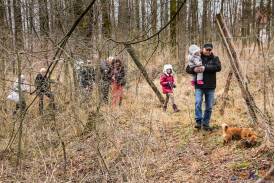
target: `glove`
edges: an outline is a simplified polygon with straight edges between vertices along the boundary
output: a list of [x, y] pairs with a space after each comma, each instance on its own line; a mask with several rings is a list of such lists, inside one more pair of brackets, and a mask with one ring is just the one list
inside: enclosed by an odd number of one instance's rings
[[177, 85], [173, 84], [173, 88], [176, 88], [176, 86]]
[[172, 82], [168, 82], [167, 85], [168, 87], [172, 88], [173, 87], [173, 83]]

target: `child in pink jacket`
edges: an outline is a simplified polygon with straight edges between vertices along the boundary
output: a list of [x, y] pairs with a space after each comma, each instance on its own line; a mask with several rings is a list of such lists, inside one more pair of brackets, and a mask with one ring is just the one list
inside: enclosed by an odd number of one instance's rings
[[167, 109], [167, 105], [169, 101], [170, 98], [174, 112], [179, 112], [179, 110], [176, 105], [174, 100], [173, 89], [177, 86], [174, 83], [173, 69], [172, 66], [173, 65], [167, 64], [164, 65], [163, 73], [160, 78], [160, 83], [162, 87], [163, 94], [167, 95], [166, 96], [166, 99], [164, 104], [163, 107], [163, 111], [166, 111]]

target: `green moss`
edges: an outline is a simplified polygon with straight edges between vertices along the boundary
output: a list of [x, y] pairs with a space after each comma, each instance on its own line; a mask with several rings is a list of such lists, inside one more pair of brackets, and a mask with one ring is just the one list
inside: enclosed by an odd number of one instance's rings
[[234, 170], [238, 170], [245, 169], [249, 168], [250, 164], [250, 162], [244, 161], [242, 162], [236, 163], [232, 163], [230, 166], [231, 169]]

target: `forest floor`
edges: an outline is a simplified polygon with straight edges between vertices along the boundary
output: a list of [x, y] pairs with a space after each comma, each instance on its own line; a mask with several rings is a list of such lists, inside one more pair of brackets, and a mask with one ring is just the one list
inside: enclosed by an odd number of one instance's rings
[[[179, 113], [174, 113], [171, 106], [165, 114], [161, 108], [152, 102], [152, 93], [143, 93], [132, 101], [134, 96], [128, 95], [124, 102], [124, 106], [117, 110], [108, 112], [116, 117], [119, 128], [124, 127], [128, 134], [124, 136], [126, 139], [120, 141], [116, 147], [120, 150], [110, 156], [111, 162], [108, 166], [110, 171], [115, 167], [119, 169], [124, 169], [126, 176], [121, 175], [121, 179], [116, 177], [114, 180], [119, 182], [128, 180], [130, 182], [192, 182], [196, 183], [205, 182], [254, 182], [259, 178], [264, 176], [273, 163], [273, 151], [269, 151], [262, 153], [258, 153], [262, 140], [261, 135], [259, 135], [258, 144], [252, 148], [244, 148], [239, 141], [234, 141], [227, 145], [223, 145], [221, 124], [226, 123], [233, 126], [251, 127], [251, 123], [249, 122], [245, 106], [241, 98], [236, 98], [234, 104], [230, 103], [226, 107], [224, 117], [219, 114], [220, 103], [218, 98], [215, 106], [211, 124], [214, 128], [213, 132], [208, 132], [194, 129], [193, 108], [194, 104], [193, 89], [189, 84], [189, 79], [182, 78], [177, 83], [185, 83], [175, 90], [176, 102], [181, 110]], [[230, 91], [231, 96], [239, 92], [235, 82]], [[144, 82], [140, 87], [140, 91], [151, 91]], [[118, 143], [116, 135], [111, 138]], [[88, 157], [85, 153], [80, 157]], [[80, 142], [87, 143], [86, 139]], [[271, 179], [273, 183], [273, 176]], [[97, 179], [90, 179], [93, 181]]]
[[[104, 105], [98, 113], [92, 113], [89, 118], [88, 113], [95, 109], [93, 105], [78, 107], [73, 103], [69, 103], [69, 94], [57, 99], [59, 106], [55, 121], [47, 117], [41, 117], [37, 115], [37, 107], [31, 107], [24, 123], [23, 140], [23, 153], [21, 167], [16, 169], [17, 145], [17, 139], [9, 149], [5, 152], [14, 124], [17, 129], [18, 125], [10, 115], [2, 112], [0, 117], [3, 124], [0, 133], [0, 182], [7, 182], [188, 182], [192, 183], [211, 182], [254, 182], [265, 174], [273, 164], [274, 150], [258, 152], [263, 140], [260, 128], [254, 128], [259, 134], [258, 144], [254, 147], [248, 148], [241, 146], [239, 141], [235, 141], [223, 146], [221, 124], [226, 123], [233, 126], [246, 127], [255, 127], [250, 121], [245, 104], [234, 78], [229, 93], [229, 99], [223, 116], [218, 112], [221, 106], [220, 95], [225, 83], [224, 79], [229, 70], [223, 70], [218, 76], [217, 100], [213, 110], [211, 124], [215, 130], [210, 132], [194, 130], [194, 89], [190, 84], [190, 77], [177, 75], [175, 93], [176, 103], [181, 111], [174, 114], [170, 105], [167, 112], [163, 112], [154, 94], [144, 81], [140, 83], [137, 91], [135, 86], [130, 86], [125, 92], [125, 98], [122, 106], [114, 109]], [[250, 88], [257, 104], [262, 107], [261, 83], [258, 78], [261, 71], [253, 72]], [[273, 98], [269, 97], [269, 109], [273, 116]], [[64, 153], [61, 141], [65, 144], [66, 164], [64, 162]], [[269, 94], [273, 97], [273, 88]], [[157, 78], [154, 83], [159, 86]], [[274, 182], [272, 177], [269, 182]], [[35, 102], [33, 106], [39, 106]]]

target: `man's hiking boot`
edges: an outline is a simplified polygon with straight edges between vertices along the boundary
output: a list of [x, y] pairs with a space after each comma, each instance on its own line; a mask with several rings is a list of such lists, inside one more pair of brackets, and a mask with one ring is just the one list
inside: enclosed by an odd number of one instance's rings
[[202, 129], [206, 131], [213, 131], [213, 127], [212, 129], [209, 125], [202, 125]]
[[174, 112], [179, 112], [181, 110], [178, 109], [176, 104], [173, 104], [173, 108]]
[[201, 124], [196, 123], [195, 128], [199, 130], [201, 129]]
[[163, 112], [166, 112], [167, 109], [167, 105], [164, 105], [163, 108]]

